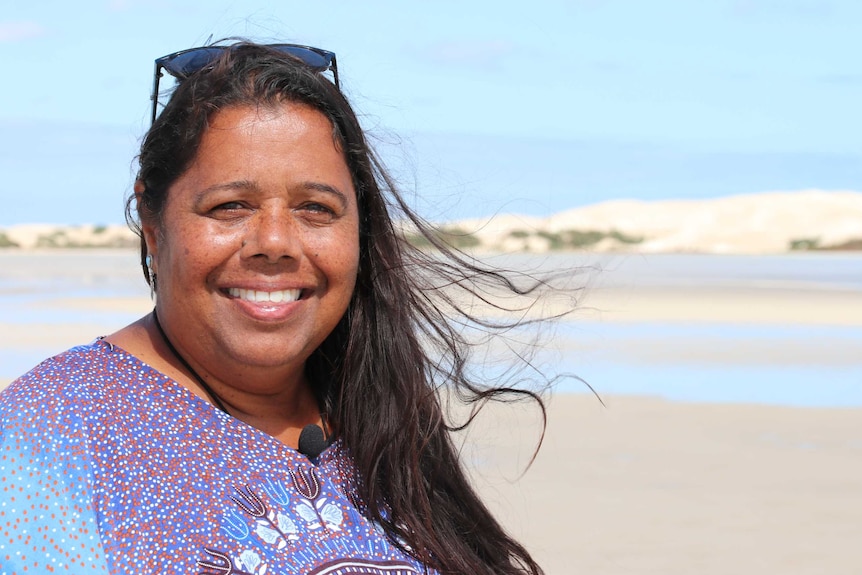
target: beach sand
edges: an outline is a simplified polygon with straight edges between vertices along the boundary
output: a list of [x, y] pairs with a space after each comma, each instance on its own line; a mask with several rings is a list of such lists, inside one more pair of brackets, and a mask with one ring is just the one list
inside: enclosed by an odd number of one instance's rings
[[[582, 574], [791, 574], [862, 573], [862, 425], [862, 409], [783, 408], [760, 405], [681, 403], [650, 397], [604, 396], [605, 406], [589, 394], [554, 394], [550, 400], [549, 423], [543, 447], [534, 464], [523, 474], [540, 433], [538, 413], [525, 405], [495, 406], [483, 413], [466, 438], [462, 454], [482, 495], [511, 532], [531, 549], [550, 575]], [[857, 291], [736, 288], [718, 290], [698, 287], [650, 289], [618, 286], [588, 290], [572, 320], [611, 322], [679, 322], [862, 326], [862, 295]], [[140, 297], [41, 297], [15, 313], [48, 315], [60, 309], [75, 321], [24, 323], [0, 317], [0, 350], [52, 349], [58, 351], [116, 330], [117, 317], [143, 315], [153, 306], [143, 289]], [[845, 359], [856, 353], [847, 347], [836, 352], [813, 345], [804, 352]], [[689, 353], [717, 354], [709, 339], [689, 342]], [[563, 339], [558, 343], [575, 355], [587, 353], [576, 342]], [[743, 346], [722, 351], [737, 362], [747, 352]], [[628, 344], [625, 353], [636, 353], [649, 341]], [[753, 350], [752, 358], [768, 358], [768, 350]], [[655, 344], [652, 353], [672, 353]]]
[[594, 574], [784, 574], [857, 573], [862, 567], [862, 550], [858, 545], [862, 512], [862, 410], [791, 408], [745, 405], [675, 403], [647, 397], [605, 397], [606, 408], [590, 395], [557, 395], [551, 400], [550, 421], [543, 448], [532, 467], [519, 479], [538, 435], [536, 417], [522, 408], [501, 407], [481, 417], [466, 456], [476, 470], [479, 489], [513, 533], [533, 550], [549, 574], [589, 573]]

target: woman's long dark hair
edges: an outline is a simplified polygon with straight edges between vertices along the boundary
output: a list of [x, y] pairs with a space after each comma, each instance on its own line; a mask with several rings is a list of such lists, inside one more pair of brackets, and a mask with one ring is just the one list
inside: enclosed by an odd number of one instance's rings
[[[460, 326], [467, 323], [494, 333], [523, 323], [485, 320], [467, 310], [455, 292], [459, 290], [490, 305], [489, 290], [521, 295], [533, 292], [539, 285], [518, 286], [504, 273], [478, 263], [446, 245], [435, 231], [406, 205], [370, 147], [350, 105], [333, 83], [289, 57], [256, 44], [240, 43], [229, 50], [212, 66], [181, 82], [142, 143], [138, 180], [144, 187], [136, 202], [130, 197], [126, 217], [140, 234], [139, 221], [158, 221], [170, 186], [190, 166], [213, 113], [232, 106], [301, 103], [322, 112], [332, 123], [334, 136], [344, 153], [356, 189], [360, 215], [360, 265], [355, 291], [343, 319], [307, 362], [306, 371], [327, 418], [356, 463], [361, 512], [384, 527], [391, 539], [419, 560], [445, 574], [538, 574], [542, 572], [525, 548], [511, 538], [487, 510], [468, 481], [449, 433], [456, 427], [445, 420], [440, 395], [454, 396], [476, 407], [491, 399], [534, 399], [545, 419], [545, 407], [537, 393], [513, 387], [490, 387], [473, 381], [466, 368], [472, 346]], [[407, 225], [438, 249], [435, 253], [418, 250], [405, 240], [400, 225]], [[142, 266], [147, 281], [146, 245], [142, 238]], [[398, 230], [391, 214], [401, 217]]]

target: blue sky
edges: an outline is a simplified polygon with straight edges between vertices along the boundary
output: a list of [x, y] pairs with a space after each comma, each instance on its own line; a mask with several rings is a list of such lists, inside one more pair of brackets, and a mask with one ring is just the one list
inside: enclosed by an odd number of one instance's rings
[[546, 214], [611, 198], [693, 198], [762, 191], [811, 188], [862, 189], [862, 35], [862, 2], [847, 0], [582, 0], [394, 2], [380, 0], [315, 2], [236, 0], [78, 0], [0, 0], [0, 175], [0, 226], [28, 222], [69, 223], [120, 223], [124, 198], [132, 186], [135, 148], [147, 126], [153, 62], [156, 57], [225, 36], [306, 43], [336, 51], [345, 89], [414, 203], [433, 220], [507, 212]]

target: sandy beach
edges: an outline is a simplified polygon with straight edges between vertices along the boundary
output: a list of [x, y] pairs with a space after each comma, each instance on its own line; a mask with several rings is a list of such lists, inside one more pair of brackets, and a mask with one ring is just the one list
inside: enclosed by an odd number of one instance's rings
[[[549, 424], [542, 450], [533, 465], [524, 473], [540, 432], [538, 412], [524, 405], [496, 406], [485, 412], [465, 440], [463, 454], [482, 494], [504, 522], [535, 553], [549, 574], [781, 574], [858, 573], [862, 567], [862, 551], [857, 544], [862, 518], [862, 407], [785, 407], [758, 404], [667, 401], [656, 396], [608, 394], [597, 381], [605, 406], [578, 384], [579, 393], [555, 393], [550, 397]], [[594, 277], [587, 289], [576, 293], [580, 308], [567, 321], [574, 328], [552, 342], [577, 365], [602, 352], [634, 366], [632, 374], [656, 364], [678, 363], [683, 356], [707, 370], [728, 363], [759, 366], [779, 363], [817, 369], [840, 366], [859, 374], [858, 385], [862, 385], [858, 341], [842, 339], [843, 330], [862, 327], [862, 289], [817, 275], [819, 283], [748, 279], [717, 284], [712, 281], [670, 281], [659, 268], [652, 279], [638, 271], [622, 273], [618, 270]], [[110, 332], [153, 307], [132, 251], [0, 255], [0, 291], [3, 303], [0, 318], [0, 350], [7, 359], [36, 352], [48, 354]], [[768, 326], [776, 330], [802, 330], [780, 345], [753, 337], [749, 343], [721, 340], [718, 330], [725, 326]], [[652, 325], [703, 325], [704, 335], [682, 341], [653, 336]], [[622, 335], [589, 337], [591, 326], [619, 327]], [[804, 334], [812, 330], [837, 330], [834, 338], [806, 338]], [[646, 335], [630, 331], [629, 326], [646, 326]], [[677, 267], [690, 271], [700, 259]], [[0, 372], [6, 383], [15, 374]]]
[[858, 545], [862, 502], [862, 436], [859, 409], [798, 409], [762, 406], [674, 403], [647, 397], [605, 397], [606, 408], [589, 395], [559, 395], [552, 399], [550, 423], [542, 452], [528, 473], [517, 479], [537, 434], [534, 419], [522, 410], [503, 408], [485, 417], [476, 433], [479, 445], [468, 451], [486, 475], [480, 481], [481, 490], [513, 530], [537, 553], [549, 573], [711, 575], [780, 573], [784, 574], [859, 573], [862, 553]]

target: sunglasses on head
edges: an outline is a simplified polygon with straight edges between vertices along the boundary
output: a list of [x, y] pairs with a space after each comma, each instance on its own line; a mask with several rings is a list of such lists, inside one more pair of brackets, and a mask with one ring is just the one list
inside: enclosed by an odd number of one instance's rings
[[[234, 48], [230, 46], [207, 46], [188, 49], [164, 56], [155, 60], [155, 68], [151, 124], [155, 122], [157, 112], [160, 80], [163, 70], [181, 81], [187, 78], [194, 73], [207, 67], [217, 60], [225, 51]], [[339, 87], [338, 76], [335, 53], [308, 46], [292, 44], [272, 44], [265, 47], [287, 54], [299, 60], [316, 72], [332, 71], [335, 86]]]

